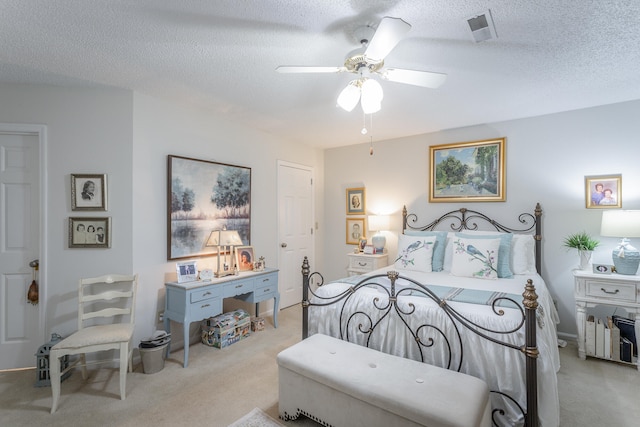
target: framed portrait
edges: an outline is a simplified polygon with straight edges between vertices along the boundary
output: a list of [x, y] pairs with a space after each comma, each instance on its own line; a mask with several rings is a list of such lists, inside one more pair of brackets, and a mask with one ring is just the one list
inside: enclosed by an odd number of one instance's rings
[[586, 199], [585, 197], [586, 208], [600, 209], [617, 208], [621, 208], [621, 188], [622, 184], [621, 179], [621, 175], [607, 175], [585, 176], [585, 185]]
[[366, 213], [365, 204], [365, 187], [359, 188], [350, 188], [346, 189], [346, 197], [347, 215], [363, 215]]
[[238, 267], [238, 271], [242, 272], [245, 271], [253, 271], [253, 264], [256, 260], [254, 254], [253, 247], [249, 246], [239, 246], [235, 248], [235, 255], [236, 264]]
[[111, 248], [111, 217], [70, 217], [68, 225], [68, 244], [69, 248]]
[[364, 251], [364, 249], [367, 244], [367, 239], [365, 238], [360, 238], [359, 243], [359, 251], [362, 252]]
[[107, 178], [106, 174], [71, 174], [71, 205], [73, 211], [107, 211]]
[[194, 281], [198, 280], [198, 274], [197, 265], [196, 261], [185, 261], [176, 263], [176, 267], [178, 283], [182, 283]]
[[502, 202], [506, 201], [505, 184], [505, 138], [430, 146], [429, 202]]
[[361, 239], [366, 239], [365, 226], [365, 218], [347, 218], [346, 223], [346, 244], [360, 245]]
[[232, 230], [237, 231], [243, 245], [250, 245], [251, 215], [251, 168], [184, 157], [168, 155], [167, 211], [167, 260], [217, 255], [218, 246], [211, 241], [212, 231], [221, 230]]

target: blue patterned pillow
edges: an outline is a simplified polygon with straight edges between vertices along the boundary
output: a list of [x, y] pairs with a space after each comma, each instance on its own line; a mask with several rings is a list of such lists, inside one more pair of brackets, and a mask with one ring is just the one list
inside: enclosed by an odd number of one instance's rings
[[514, 276], [510, 267], [510, 258], [511, 244], [513, 236], [512, 234], [508, 233], [481, 235], [475, 234], [466, 234], [463, 232], [454, 234], [459, 237], [474, 239], [493, 239], [500, 238], [500, 243], [498, 255], [498, 261], [497, 272], [499, 278], [510, 278]]
[[433, 249], [436, 238], [432, 236], [427, 237], [423, 236], [414, 236], [400, 235], [398, 245], [398, 255], [394, 262], [395, 268], [400, 269], [427, 272], [432, 272], [432, 261]]
[[409, 230], [405, 230], [404, 234], [408, 236], [425, 236], [430, 237], [435, 236], [436, 238], [433, 250], [432, 261], [432, 271], [439, 272], [443, 270], [444, 262], [447, 233], [446, 231], [431, 231]]
[[478, 239], [458, 237], [453, 237], [453, 252], [452, 259], [451, 274], [457, 276], [478, 278], [481, 279], [498, 279], [499, 250], [500, 240], [496, 235], [493, 239]]

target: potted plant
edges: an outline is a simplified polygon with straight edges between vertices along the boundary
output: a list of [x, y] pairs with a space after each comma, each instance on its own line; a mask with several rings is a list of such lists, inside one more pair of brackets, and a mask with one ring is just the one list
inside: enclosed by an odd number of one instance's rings
[[568, 235], [564, 240], [563, 245], [570, 249], [577, 249], [580, 257], [580, 270], [586, 270], [588, 268], [593, 250], [601, 243], [584, 231], [580, 232]]

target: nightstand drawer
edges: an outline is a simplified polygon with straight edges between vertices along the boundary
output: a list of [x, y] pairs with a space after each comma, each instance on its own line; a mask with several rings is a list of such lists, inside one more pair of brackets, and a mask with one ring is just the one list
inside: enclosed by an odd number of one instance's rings
[[354, 269], [365, 270], [369, 271], [374, 269], [375, 260], [371, 258], [359, 257], [351, 257], [350, 262], [350, 268]]
[[619, 283], [603, 282], [595, 280], [586, 280], [586, 295], [600, 298], [613, 299], [621, 301], [636, 302], [636, 285], [631, 283]]
[[190, 296], [190, 302], [193, 303], [217, 297], [220, 297], [220, 290], [218, 289], [206, 288], [198, 291], [193, 291]]

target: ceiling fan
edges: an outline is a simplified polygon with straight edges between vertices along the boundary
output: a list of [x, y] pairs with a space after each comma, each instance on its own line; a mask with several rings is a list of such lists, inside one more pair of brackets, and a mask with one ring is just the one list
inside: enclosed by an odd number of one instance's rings
[[394, 68], [384, 68], [384, 59], [401, 40], [412, 26], [400, 18], [383, 17], [376, 30], [370, 26], [358, 28], [355, 32], [355, 36], [362, 46], [348, 53], [343, 66], [337, 67], [315, 66], [280, 66], [275, 69], [281, 73], [338, 73], [347, 72], [360, 75], [357, 79], [350, 81], [340, 94], [337, 100], [338, 105], [347, 111], [351, 111], [359, 101], [365, 114], [371, 114], [380, 110], [383, 93], [381, 85], [373, 77], [378, 77], [390, 81], [429, 88], [436, 88], [443, 84], [446, 78], [446, 74], [426, 71], [422, 71]]

